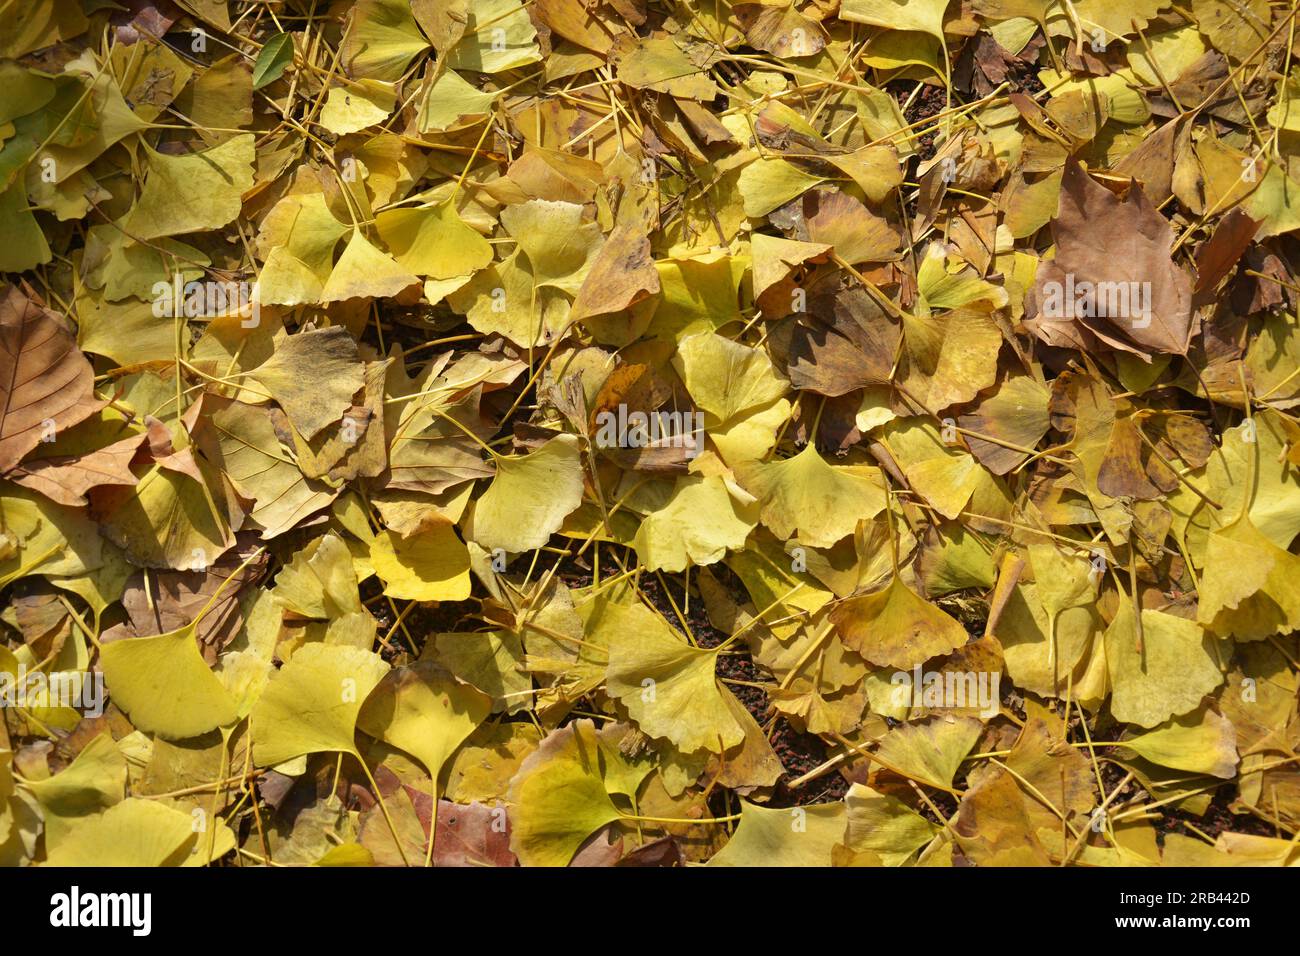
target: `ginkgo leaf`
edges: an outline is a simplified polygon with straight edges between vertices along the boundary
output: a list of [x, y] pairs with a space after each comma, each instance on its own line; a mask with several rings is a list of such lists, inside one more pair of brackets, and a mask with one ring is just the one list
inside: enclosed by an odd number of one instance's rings
[[886, 431], [886, 442], [913, 489], [942, 515], [950, 519], [958, 518], [981, 483], [987, 480], [978, 462], [968, 453], [943, 441], [940, 433], [927, 423], [914, 419], [891, 422]]
[[25, 787], [35, 797], [41, 808], [47, 847], [55, 847], [86, 819], [120, 802], [124, 797], [127, 778], [127, 765], [125, 757], [108, 734], [101, 734], [90, 741], [67, 767], [46, 779], [26, 781]]
[[332, 302], [356, 298], [389, 297], [418, 282], [418, 278], [402, 267], [398, 262], [375, 247], [362, 233], [360, 229], [355, 229], [339, 259], [335, 264], [320, 294], [321, 302]]
[[573, 304], [572, 318], [583, 318], [622, 311], [633, 307], [661, 290], [661, 282], [655, 266], [650, 242], [644, 235], [629, 227], [618, 227], [609, 236], [593, 261]]
[[573, 203], [534, 200], [509, 207], [502, 211], [501, 222], [517, 242], [528, 263], [536, 287], [551, 287], [577, 295], [603, 241], [600, 229], [596, 222], [583, 222], [583, 207]]
[[150, 867], [182, 865], [189, 854], [187, 847], [199, 840], [190, 815], [154, 800], [129, 797], [95, 817], [88, 818], [55, 845], [48, 848], [45, 865], [56, 867]]
[[841, 802], [786, 808], [766, 808], [741, 800], [741, 819], [729, 842], [709, 860], [708, 866], [761, 867], [803, 867], [830, 866], [832, 848], [843, 840], [846, 820], [845, 805]]
[[570, 435], [560, 435], [549, 440], [538, 450], [519, 457], [499, 457], [495, 459], [497, 471], [490, 486], [476, 502], [472, 522], [466, 533], [487, 550], [500, 548], [507, 552], [516, 553], [542, 547], [560, 527], [565, 517], [579, 506], [583, 493], [583, 478], [577, 439]]
[[377, 534], [370, 545], [370, 560], [377, 574], [385, 583], [385, 593], [399, 599], [426, 601], [444, 600], [453, 601], [463, 600], [470, 595], [469, 553], [450, 525], [439, 524], [408, 537], [403, 537], [387, 531]]
[[884, 509], [885, 497], [878, 468], [862, 465], [834, 466], [826, 463], [811, 441], [800, 453], [789, 459], [745, 466], [738, 471], [741, 481], [761, 502], [763, 524], [783, 540], [798, 534], [799, 542], [818, 548], [831, 546], [854, 531], [859, 521], [873, 518]]
[[1295, 585], [1300, 569], [1300, 557], [1280, 548], [1266, 537], [1244, 512], [1233, 524], [1210, 533], [1207, 544], [1196, 619], [1217, 635], [1245, 640], [1261, 640], [1280, 632], [1289, 632], [1300, 628], [1300, 593]]
[[1221, 451], [1210, 456], [1206, 462], [1207, 490], [1220, 508], [1210, 510], [1211, 526], [1225, 526], [1236, 520], [1245, 507], [1248, 511], [1249, 520], [1271, 543], [1286, 549], [1300, 532], [1300, 475], [1286, 456], [1287, 438], [1280, 420], [1271, 410], [1261, 409], [1249, 420], [1223, 431]]
[[621, 814], [611, 800], [600, 771], [599, 751], [591, 721], [583, 719], [551, 733], [520, 765], [510, 782], [507, 798], [511, 806], [511, 848], [524, 866], [567, 866], [583, 842], [599, 828], [620, 819]]
[[466, 8], [463, 35], [447, 54], [447, 67], [491, 74], [513, 69], [538, 61], [542, 56], [537, 41], [537, 33], [522, 0], [478, 0]]
[[968, 636], [961, 624], [937, 607], [921, 598], [896, 575], [883, 590], [845, 600], [831, 612], [831, 619], [845, 644], [866, 659], [881, 666], [909, 669], [933, 657], [948, 653], [965, 643]]
[[322, 193], [286, 196], [263, 218], [257, 242], [266, 259], [253, 291], [253, 299], [262, 304], [297, 305], [321, 301], [324, 288], [333, 268], [335, 248], [342, 237], [348, 234], [348, 228], [332, 214]]
[[868, 850], [876, 854], [885, 866], [897, 866], [908, 860], [916, 851], [930, 842], [938, 832], [938, 828], [896, 797], [875, 790], [855, 782], [846, 795], [847, 829], [843, 839], [844, 846], [854, 851]]
[[154, 636], [123, 639], [103, 644], [100, 652], [105, 681], [113, 699], [139, 729], [170, 739], [193, 737], [232, 723], [237, 717], [235, 702], [221, 682], [202, 658], [193, 623], [177, 630]]
[[907, 30], [927, 33], [943, 40], [943, 18], [948, 5], [947, 0], [925, 0], [919, 3], [900, 0], [847, 0], [840, 10], [843, 19], [896, 30]]
[[893, 729], [883, 738], [876, 753], [885, 764], [921, 782], [944, 789], [951, 789], [957, 770], [979, 737], [982, 730], [981, 722], [972, 718], [960, 718], [950, 721], [936, 716], [919, 723], [904, 724]]
[[291, 562], [282, 568], [276, 578], [273, 594], [277, 603], [301, 617], [323, 619], [361, 610], [357, 576], [348, 547], [337, 533], [328, 533], [295, 554]]
[[351, 10], [351, 19], [341, 47], [344, 56], [343, 65], [352, 76], [391, 81], [399, 80], [413, 58], [431, 48], [430, 44], [420, 31], [409, 4], [400, 0], [360, 0]]
[[740, 173], [738, 187], [744, 200], [744, 215], [756, 218], [766, 215], [823, 181], [821, 177], [810, 174], [785, 160], [777, 158], [769, 159], [759, 158], [748, 164]]
[[373, 652], [349, 646], [321, 644], [308, 644], [299, 648], [272, 678], [250, 714], [250, 727], [255, 761], [261, 765], [276, 765], [303, 755], [320, 752], [357, 753], [354, 738], [358, 715], [367, 696], [388, 672], [390, 666]]
[[796, 287], [789, 277], [803, 264], [824, 260], [831, 252], [831, 246], [818, 242], [802, 242], [759, 234], [753, 237], [752, 244], [754, 297], [766, 314], [782, 315], [795, 310], [792, 306], [792, 295]]
[[911, 397], [936, 415], [952, 405], [969, 401], [996, 381], [997, 356], [1002, 343], [1002, 335], [988, 312], [977, 308], [957, 308], [952, 311], [931, 317], [909, 316], [903, 321], [906, 362], [904, 366], [903, 386]]
[[1143, 610], [1140, 640], [1131, 605], [1125, 601], [1105, 634], [1106, 659], [1112, 687], [1111, 712], [1116, 720], [1146, 728], [1150, 728], [1195, 709], [1223, 680], [1210, 636], [1195, 622], [1153, 610]]
[[345, 329], [336, 327], [299, 333], [281, 338], [269, 359], [250, 373], [250, 378], [268, 392], [281, 406], [300, 434], [310, 440], [327, 426], [338, 421], [351, 406], [353, 397], [364, 385], [363, 372], [358, 361], [356, 343]]
[[685, 50], [670, 37], [656, 37], [637, 42], [626, 52], [620, 51], [617, 74], [620, 82], [636, 89], [648, 89], [670, 94], [675, 97], [705, 101], [713, 99], [719, 92], [717, 85], [688, 56]]
[[688, 564], [707, 565], [722, 559], [727, 551], [742, 548], [757, 519], [752, 503], [738, 502], [719, 475], [705, 478], [683, 477], [678, 479], [670, 497], [663, 506], [646, 514], [637, 530], [634, 546], [643, 564], [650, 570], [682, 571]]
[[252, 134], [242, 134], [233, 137], [225, 143], [202, 152], [177, 156], [146, 150], [148, 173], [141, 195], [124, 220], [123, 226], [134, 238], [146, 240], [220, 227], [239, 216], [243, 194], [253, 185], [254, 141]]
[[1034, 448], [1045, 434], [1050, 423], [1048, 411], [1049, 392], [1044, 385], [1027, 376], [1010, 378], [966, 413], [957, 417], [957, 424], [965, 430], [964, 437], [973, 454], [983, 466], [995, 474], [1004, 475], [1027, 459], [1029, 452], [1021, 450]]
[[390, 671], [369, 695], [357, 718], [357, 726], [367, 733], [411, 754], [421, 761], [436, 782], [443, 766], [458, 746], [480, 725], [490, 712], [491, 702], [487, 696], [471, 687], [457, 682], [431, 662], [418, 661], [411, 665]]
[[372, 79], [363, 79], [350, 84], [331, 88], [320, 114], [320, 124], [336, 135], [343, 136], [383, 122], [393, 111], [396, 98], [395, 86]]
[[[232, 401], [227, 407], [215, 409], [212, 416], [225, 473], [237, 490], [254, 505], [248, 514], [263, 530], [263, 538], [272, 538], [290, 529], [308, 515], [325, 507], [333, 500], [334, 492], [324, 484], [306, 479], [282, 447], [266, 410]], [[297, 410], [299, 397], [306, 399], [306, 391], [297, 391], [299, 384], [288, 378], [285, 386], [291, 390], [285, 398]], [[301, 406], [312, 415], [319, 415], [320, 408], [306, 402]]]
[[376, 218], [376, 228], [380, 237], [401, 266], [418, 275], [441, 279], [469, 275], [489, 264], [492, 259], [492, 250], [488, 242], [460, 218], [451, 203], [427, 209], [395, 209], [382, 212]]
[[489, 112], [496, 96], [493, 92], [480, 90], [466, 81], [455, 70], [447, 69], [436, 77], [429, 89], [419, 113], [419, 128], [422, 133], [452, 129], [467, 121], [479, 119]]
[[1235, 744], [1236, 736], [1232, 723], [1206, 706], [1192, 713], [1172, 719], [1145, 733], [1127, 737], [1122, 742], [1122, 746], [1161, 766], [1228, 779], [1234, 776], [1239, 759]]
[[[107, 486], [97, 489], [93, 503], [106, 537], [122, 548], [133, 562], [142, 566], [178, 569], [208, 564], [218, 559], [235, 541], [228, 520], [213, 495], [205, 476], [201, 481], [193, 475], [202, 475], [202, 468], [195, 462], [192, 472], [181, 472], [155, 464], [143, 473], [134, 487]], [[194, 462], [190, 451], [180, 452], [182, 461]]]
[[711, 333], [687, 336], [679, 344], [673, 360], [693, 400], [706, 413], [705, 432], [718, 447], [723, 458], [732, 468], [743, 462], [760, 459], [772, 448], [777, 430], [789, 414], [790, 406], [784, 396], [788, 390], [764, 352]]
[[723, 697], [731, 693], [720, 686], [714, 674], [717, 652], [692, 646], [674, 632], [663, 620], [644, 607], [608, 607], [606, 621], [611, 630], [606, 688], [609, 694], [619, 700], [639, 726], [651, 736], [668, 738], [683, 754], [703, 749], [719, 753], [740, 743], [744, 737], [743, 730], [732, 715]]

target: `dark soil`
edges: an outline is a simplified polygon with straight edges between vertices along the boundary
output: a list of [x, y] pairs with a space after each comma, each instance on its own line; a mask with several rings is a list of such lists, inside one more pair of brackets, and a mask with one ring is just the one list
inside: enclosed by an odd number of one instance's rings
[[[909, 80], [896, 80], [885, 84], [885, 90], [894, 96], [901, 108], [919, 84], [923, 87], [903, 113], [907, 124], [914, 124], [928, 119], [944, 111], [946, 103], [946, 98], [942, 86], [927, 84]], [[931, 131], [920, 137], [915, 143], [921, 160], [928, 160], [935, 155], [935, 132]]]

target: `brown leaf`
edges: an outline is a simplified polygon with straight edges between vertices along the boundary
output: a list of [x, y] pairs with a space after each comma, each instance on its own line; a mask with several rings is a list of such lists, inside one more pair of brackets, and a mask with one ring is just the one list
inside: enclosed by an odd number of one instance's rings
[[464, 806], [447, 800], [439, 800], [433, 862], [435, 866], [460, 867], [476, 866], [507, 867], [517, 866], [517, 861], [509, 846], [510, 837], [508, 816], [495, 808], [476, 802]]
[[1171, 259], [1173, 231], [1168, 221], [1153, 207], [1137, 183], [1132, 183], [1127, 200], [1121, 201], [1114, 193], [1094, 181], [1076, 161], [1070, 160], [1063, 176], [1059, 212], [1051, 227], [1058, 247], [1056, 259], [1040, 264], [1034, 290], [1035, 322], [1027, 323], [1049, 344], [1071, 346], [1090, 342], [1091, 337], [1149, 360], [1151, 351], [1186, 355], [1193, 329], [1190, 276]]
[[1202, 245], [1196, 255], [1197, 280], [1194, 291], [1197, 295], [1214, 289], [1226, 277], [1249, 246], [1262, 222], [1251, 218], [1239, 207], [1234, 207], [1220, 222], [1209, 240]]
[[598, 254], [573, 304], [571, 318], [575, 319], [618, 312], [625, 310], [660, 291], [660, 280], [653, 261], [650, 242], [645, 234], [629, 226], [619, 226], [613, 231]]
[[89, 504], [84, 492], [103, 485], [135, 485], [138, 480], [128, 467], [145, 438], [144, 433], [121, 440], [96, 451], [84, 454], [32, 459], [19, 465], [7, 476], [16, 483], [32, 489], [61, 504], [77, 507]]
[[43, 307], [16, 286], [10, 285], [0, 301], [0, 473], [9, 471], [42, 441], [53, 441], [55, 432], [84, 420], [105, 405], [93, 397], [93, 368], [82, 354], [66, 321], [55, 313]]
[[269, 560], [264, 553], [240, 570], [240, 565], [256, 548], [256, 536], [244, 533], [240, 545], [225, 553], [205, 571], [157, 570], [148, 574], [136, 573], [128, 581], [120, 601], [128, 616], [128, 621], [105, 632], [101, 640], [110, 641], [126, 637], [148, 636], [170, 632], [189, 624], [220, 590], [220, 595], [196, 628], [201, 651], [209, 662], [214, 662], [219, 651], [236, 636], [243, 622], [239, 601], [243, 588], [260, 578]]
[[901, 328], [886, 315], [862, 289], [848, 289], [840, 293], [810, 296], [809, 314], [792, 317], [773, 328], [770, 345], [774, 359], [796, 389], [808, 389], [833, 398], [867, 385], [888, 383], [901, 336]]

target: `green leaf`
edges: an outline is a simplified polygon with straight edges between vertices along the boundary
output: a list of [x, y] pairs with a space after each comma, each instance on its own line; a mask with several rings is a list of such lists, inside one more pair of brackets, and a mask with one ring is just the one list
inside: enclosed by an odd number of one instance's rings
[[281, 33], [274, 36], [264, 44], [255, 61], [253, 71], [253, 91], [259, 90], [280, 78], [294, 57], [294, 49], [293, 38], [289, 34]]

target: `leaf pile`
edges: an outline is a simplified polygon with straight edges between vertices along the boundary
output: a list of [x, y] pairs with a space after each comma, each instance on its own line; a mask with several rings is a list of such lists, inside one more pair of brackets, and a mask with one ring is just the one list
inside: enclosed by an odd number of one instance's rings
[[1300, 55], [1294, 2], [1118, 0], [368, 0], [31, 2], [0, 14], [0, 684], [0, 859], [10, 865], [1286, 865], [1299, 854], [1300, 332]]

